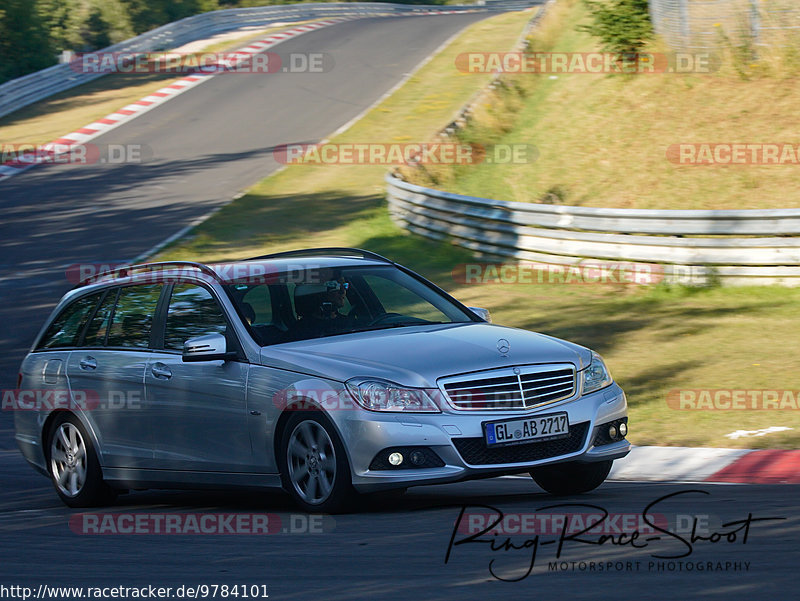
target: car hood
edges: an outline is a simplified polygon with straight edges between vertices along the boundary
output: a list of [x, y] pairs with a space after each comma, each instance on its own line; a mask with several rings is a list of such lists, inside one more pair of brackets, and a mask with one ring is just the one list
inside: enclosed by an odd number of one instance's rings
[[[572, 363], [579, 371], [591, 362], [591, 351], [579, 345], [534, 332], [491, 324], [473, 323], [415, 326], [341, 335], [262, 347], [261, 355], [262, 363], [268, 366], [341, 381], [357, 376], [385, 378], [406, 386], [435, 387], [437, 379], [446, 376], [494, 368], [546, 363]], [[498, 350], [500, 339], [507, 341], [508, 351], [504, 354]]]

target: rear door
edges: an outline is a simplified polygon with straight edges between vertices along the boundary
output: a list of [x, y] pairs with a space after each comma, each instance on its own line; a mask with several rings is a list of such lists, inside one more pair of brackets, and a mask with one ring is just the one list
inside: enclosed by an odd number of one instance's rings
[[144, 372], [150, 352], [153, 320], [163, 286], [158, 283], [109, 289], [89, 321], [78, 349], [72, 351], [69, 357], [67, 371], [73, 393], [83, 394], [89, 399], [87, 416], [94, 428], [100, 447], [103, 465], [108, 467], [139, 468], [153, 467], [152, 440], [144, 393]]

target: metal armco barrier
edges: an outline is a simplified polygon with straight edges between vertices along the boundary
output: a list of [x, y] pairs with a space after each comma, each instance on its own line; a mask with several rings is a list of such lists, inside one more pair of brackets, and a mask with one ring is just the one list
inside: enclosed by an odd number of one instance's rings
[[423, 187], [403, 181], [390, 174], [386, 178], [389, 210], [393, 220], [408, 231], [433, 239], [448, 239], [456, 244], [488, 256], [561, 265], [574, 265], [590, 260], [663, 265], [664, 271], [680, 283], [700, 284], [717, 278], [723, 284], [741, 285], [780, 284], [790, 286], [800, 285], [800, 209], [740, 210], [662, 210], [594, 208], [501, 201], [454, 194]]

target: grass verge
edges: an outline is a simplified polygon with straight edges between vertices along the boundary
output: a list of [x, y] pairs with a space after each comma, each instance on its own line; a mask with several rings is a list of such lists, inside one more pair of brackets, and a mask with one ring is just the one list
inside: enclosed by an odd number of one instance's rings
[[[635, 75], [570, 73], [505, 75], [508, 86], [497, 90], [477, 109], [473, 122], [459, 135], [464, 141], [535, 145], [540, 153], [531, 164], [490, 164], [436, 170], [432, 178], [421, 171], [413, 180], [424, 185], [432, 183], [452, 192], [496, 199], [582, 206], [657, 209], [748, 209], [800, 207], [800, 189], [795, 185], [800, 168], [800, 156], [779, 165], [679, 165], [666, 158], [669, 147], [680, 144], [793, 144], [797, 156], [799, 118], [795, 101], [800, 91], [800, 78], [786, 57], [771, 56], [744, 71], [733, 53], [724, 47], [716, 54], [721, 62], [719, 70], [709, 74], [646, 73]], [[532, 52], [584, 53], [598, 51], [597, 40], [575, 29], [588, 18], [582, 1], [560, 0], [530, 39]], [[649, 51], [669, 51], [654, 45]]]
[[[800, 411], [681, 411], [668, 408], [667, 397], [673, 389], [800, 389], [800, 376], [794, 368], [794, 352], [800, 328], [796, 315], [800, 290], [771, 288], [703, 289], [603, 285], [459, 284], [452, 274], [457, 265], [474, 261], [469, 252], [447, 244], [437, 244], [405, 233], [389, 221], [384, 201], [383, 166], [296, 165], [266, 179], [160, 254], [159, 259], [225, 260], [295, 248], [336, 245], [361, 247], [389, 256], [437, 282], [468, 305], [490, 307], [497, 323], [544, 332], [590, 346], [605, 355], [615, 376], [630, 396], [631, 440], [637, 444], [742, 447], [796, 448], [800, 439]], [[485, 81], [478, 76], [462, 74], [452, 67], [457, 54], [477, 48], [504, 51], [515, 39], [529, 15], [506, 14], [474, 24], [418, 72], [406, 84], [333, 142], [401, 142], [427, 140], [439, 130]], [[777, 425], [788, 426], [794, 430], [756, 438], [729, 439], [724, 435], [741, 429], [754, 430]]]

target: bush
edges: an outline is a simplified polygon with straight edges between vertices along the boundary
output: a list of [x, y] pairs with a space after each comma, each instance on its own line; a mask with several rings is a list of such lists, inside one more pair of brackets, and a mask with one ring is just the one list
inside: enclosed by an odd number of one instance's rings
[[589, 25], [581, 25], [579, 29], [599, 38], [603, 42], [604, 50], [625, 55], [637, 54], [646, 44], [653, 34], [652, 26], [649, 15], [647, 0], [609, 0], [601, 3], [595, 0], [583, 0], [591, 14], [593, 23]]
[[53, 50], [37, 6], [29, 0], [5, 0], [0, 11], [0, 82], [6, 79], [14, 78], [48, 66], [54, 62]]

